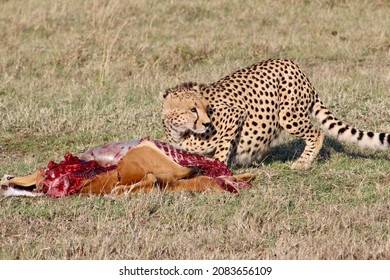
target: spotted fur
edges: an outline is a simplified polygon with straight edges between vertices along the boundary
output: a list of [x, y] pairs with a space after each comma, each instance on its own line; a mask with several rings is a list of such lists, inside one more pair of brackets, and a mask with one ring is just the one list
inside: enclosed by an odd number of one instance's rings
[[[340, 140], [354, 143], [365, 148], [388, 150], [390, 146], [390, 134], [369, 132], [358, 130], [340, 121], [324, 106], [307, 77], [296, 64], [288, 60], [280, 59], [269, 59], [239, 70], [225, 77], [218, 81], [207, 85], [192, 83], [186, 83], [168, 90], [161, 94], [164, 129], [167, 140], [175, 146], [189, 151], [211, 156], [228, 164], [235, 162], [239, 164], [247, 164], [262, 157], [266, 153], [270, 146], [283, 130], [303, 139], [306, 145], [301, 157], [292, 165], [292, 169], [309, 169], [322, 146], [324, 136], [323, 132], [315, 127], [311, 119], [313, 116], [319, 123], [321, 129]], [[202, 114], [205, 118], [201, 121], [207, 123], [206, 112], [211, 122], [201, 130], [191, 129], [197, 124], [190, 121], [186, 124], [187, 130], [178, 132], [178, 127], [174, 122], [182, 114], [188, 114], [188, 103], [196, 107], [198, 115]]]

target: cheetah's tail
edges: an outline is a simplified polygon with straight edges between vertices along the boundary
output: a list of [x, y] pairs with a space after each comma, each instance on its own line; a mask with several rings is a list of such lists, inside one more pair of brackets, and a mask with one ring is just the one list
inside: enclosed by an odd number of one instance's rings
[[363, 148], [369, 148], [377, 150], [385, 150], [390, 149], [390, 133], [379, 133], [359, 130], [349, 126], [348, 124], [345, 124], [335, 117], [324, 105], [320, 100], [317, 100], [313, 108], [312, 114], [316, 118], [319, 123], [321, 128], [327, 133], [341, 141], [349, 142], [354, 143]]

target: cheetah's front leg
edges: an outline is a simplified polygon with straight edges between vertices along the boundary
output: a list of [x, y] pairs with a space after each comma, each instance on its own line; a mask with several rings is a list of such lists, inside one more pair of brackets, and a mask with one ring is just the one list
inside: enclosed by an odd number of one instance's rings
[[230, 166], [235, 155], [242, 130], [247, 114], [245, 110], [237, 107], [216, 107], [212, 110], [221, 112], [220, 117], [214, 117], [212, 114], [211, 119], [212, 123], [220, 129], [213, 138], [216, 144], [215, 151], [213, 158], [218, 160]]

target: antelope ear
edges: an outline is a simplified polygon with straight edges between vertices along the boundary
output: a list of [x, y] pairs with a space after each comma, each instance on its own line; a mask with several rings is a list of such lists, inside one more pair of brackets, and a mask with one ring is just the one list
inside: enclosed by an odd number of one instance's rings
[[160, 101], [162, 101], [169, 95], [168, 91], [163, 91], [159, 93], [159, 97]]

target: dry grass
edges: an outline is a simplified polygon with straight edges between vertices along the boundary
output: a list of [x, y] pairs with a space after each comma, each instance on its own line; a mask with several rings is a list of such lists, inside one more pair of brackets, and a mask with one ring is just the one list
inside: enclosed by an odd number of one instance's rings
[[[244, 1], [184, 1], [169, 4], [164, 1], [30, 1], [0, 1], [0, 173], [23, 175], [52, 160], [59, 160], [66, 151], [78, 153], [92, 146], [112, 141], [149, 136], [162, 138], [157, 95], [159, 91], [183, 81], [211, 82], [239, 68], [269, 57], [285, 57], [296, 61], [307, 73], [322, 98], [337, 116], [358, 127], [390, 132], [390, 104], [390, 6], [388, 1]], [[71, 197], [64, 199], [36, 198], [9, 198], [0, 200], [0, 259], [333, 259], [390, 259], [389, 227], [390, 181], [388, 153], [365, 151], [327, 139], [319, 160], [313, 170], [301, 173], [289, 170], [289, 165], [302, 148], [301, 142], [286, 136], [287, 141], [275, 149], [264, 162], [239, 172], [253, 171], [260, 175], [253, 188], [238, 195], [205, 193], [193, 194], [188, 193], [143, 195], [120, 199]]]

